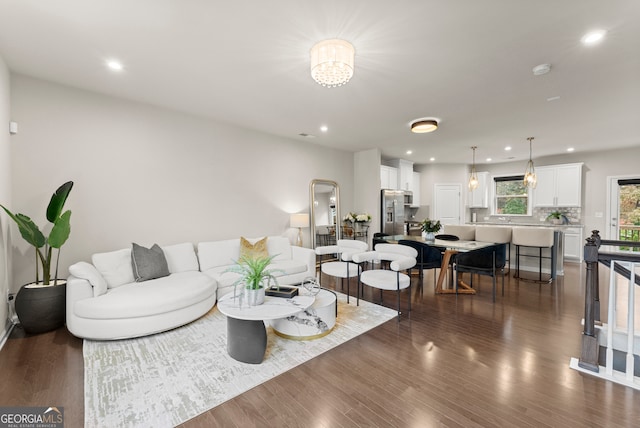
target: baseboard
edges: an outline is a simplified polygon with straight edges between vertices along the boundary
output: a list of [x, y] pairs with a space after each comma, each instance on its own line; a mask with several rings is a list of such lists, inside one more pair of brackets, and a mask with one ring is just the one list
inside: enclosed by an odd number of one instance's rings
[[5, 322], [5, 324], [0, 337], [0, 350], [3, 350], [2, 349], [10, 335], [12, 330], [15, 325], [12, 321], [7, 319]]

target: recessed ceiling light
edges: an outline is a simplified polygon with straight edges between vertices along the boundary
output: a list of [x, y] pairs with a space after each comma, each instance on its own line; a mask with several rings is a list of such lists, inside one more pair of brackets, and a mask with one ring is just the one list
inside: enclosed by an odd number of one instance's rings
[[536, 76], [547, 74], [551, 69], [551, 64], [550, 64], [544, 63], [546, 64], [542, 64], [535, 66], [532, 70], [533, 74]]
[[320, 129], [322, 132], [326, 132], [328, 131], [328, 127], [325, 125], [324, 125], [320, 127]]
[[407, 155], [411, 155], [413, 153], [412, 150], [407, 150], [406, 153]]
[[432, 157], [431, 156], [430, 161], [434, 162], [432, 161], [435, 161], [435, 159], [436, 158]]
[[493, 159], [489, 157], [487, 158], [486, 159], [487, 162], [491, 162], [492, 160]]
[[506, 151], [510, 151], [512, 148], [511, 146], [507, 146], [503, 149]]
[[116, 60], [108, 60], [106, 63], [107, 67], [112, 70], [115, 71], [122, 71], [124, 68], [122, 63]]
[[568, 149], [567, 147], [567, 152], [573, 152], [575, 149], [576, 148], [570, 147]]
[[603, 30], [595, 30], [584, 35], [581, 40], [583, 44], [588, 45], [592, 45], [597, 43], [601, 41], [604, 37], [607, 31]]
[[551, 101], [555, 101], [560, 99], [560, 96], [554, 96], [547, 98], [546, 101], [551, 102]]

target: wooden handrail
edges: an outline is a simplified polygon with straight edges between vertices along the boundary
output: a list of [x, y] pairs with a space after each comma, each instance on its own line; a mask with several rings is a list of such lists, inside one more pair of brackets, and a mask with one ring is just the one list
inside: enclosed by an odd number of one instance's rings
[[[598, 230], [593, 230], [584, 247], [584, 258], [586, 266], [585, 295], [585, 305], [584, 324], [582, 340], [582, 350], [578, 365], [585, 369], [598, 372], [599, 368], [598, 362], [599, 346], [595, 324], [600, 321], [599, 286], [598, 264], [602, 263], [609, 267], [612, 260], [628, 262], [640, 262], [640, 254], [628, 253], [617, 253], [600, 251], [601, 245], [632, 247], [640, 247], [640, 242], [612, 240], [602, 240]], [[616, 263], [613, 268], [616, 273], [631, 278], [631, 271]], [[640, 276], [636, 274], [634, 278], [634, 283], [640, 286]]]

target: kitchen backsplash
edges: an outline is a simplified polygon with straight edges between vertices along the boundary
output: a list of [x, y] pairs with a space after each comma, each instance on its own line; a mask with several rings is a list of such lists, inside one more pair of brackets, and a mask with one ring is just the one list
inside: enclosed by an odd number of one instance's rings
[[533, 215], [534, 219], [546, 218], [551, 212], [558, 211], [565, 215], [568, 219], [570, 224], [577, 224], [581, 223], [581, 209], [577, 207], [566, 208], [560, 207], [553, 208], [539, 207], [541, 208], [535, 207], [533, 209]]
[[[554, 211], [559, 211], [565, 215], [568, 219], [570, 224], [581, 224], [581, 209], [577, 207], [533, 207], [532, 217], [526, 216], [517, 216], [509, 217], [510, 222], [515, 223], [544, 223], [549, 214]], [[491, 215], [489, 209], [470, 209], [469, 218], [469, 222], [472, 217], [472, 213], [476, 212], [477, 222], [483, 222], [485, 217], [489, 217], [490, 221], [495, 221], [501, 215]]]

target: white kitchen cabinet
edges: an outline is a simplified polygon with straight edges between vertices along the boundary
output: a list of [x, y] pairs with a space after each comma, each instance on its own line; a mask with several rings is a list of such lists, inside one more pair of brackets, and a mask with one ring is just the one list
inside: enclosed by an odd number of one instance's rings
[[468, 194], [468, 202], [469, 208], [489, 208], [489, 172], [477, 172], [478, 183], [478, 187], [472, 191], [470, 190]]
[[534, 193], [534, 206], [539, 207], [581, 207], [582, 181], [582, 163], [577, 163], [540, 167], [536, 168], [537, 183]]
[[413, 172], [412, 186], [413, 200], [412, 204], [410, 205], [413, 207], [419, 207], [420, 205], [420, 188], [421, 190], [420, 181], [420, 173], [416, 172]]
[[389, 189], [398, 190], [398, 170], [397, 168], [381, 165], [380, 167], [381, 189]]
[[413, 162], [402, 159], [395, 159], [391, 161], [392, 165], [397, 168], [398, 178], [398, 190], [411, 190], [413, 186]]
[[564, 232], [564, 258], [565, 260], [582, 262], [583, 258], [583, 248], [584, 244], [582, 236], [582, 228], [567, 228]]

